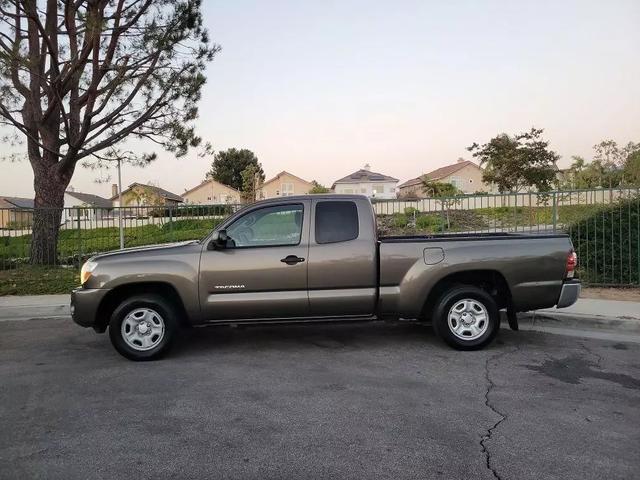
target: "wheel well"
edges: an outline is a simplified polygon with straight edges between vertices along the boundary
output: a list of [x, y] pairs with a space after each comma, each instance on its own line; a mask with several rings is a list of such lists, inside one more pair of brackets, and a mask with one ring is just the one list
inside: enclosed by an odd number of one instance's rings
[[160, 295], [165, 299], [171, 302], [178, 310], [179, 316], [178, 320], [181, 325], [187, 326], [188, 322], [186, 320], [187, 316], [183, 301], [175, 288], [170, 283], [156, 282], [142, 282], [140, 283], [126, 284], [116, 287], [107, 293], [100, 303], [97, 312], [96, 325], [96, 329], [100, 331], [106, 330], [113, 312], [118, 305], [125, 299], [134, 295], [147, 293], [151, 293]]
[[483, 289], [494, 298], [499, 309], [507, 308], [511, 301], [511, 293], [508, 285], [504, 277], [500, 272], [492, 270], [476, 270], [472, 271], [457, 272], [444, 277], [435, 284], [428, 295], [422, 310], [421, 318], [429, 318], [437, 300], [444, 292], [454, 285], [471, 285]]

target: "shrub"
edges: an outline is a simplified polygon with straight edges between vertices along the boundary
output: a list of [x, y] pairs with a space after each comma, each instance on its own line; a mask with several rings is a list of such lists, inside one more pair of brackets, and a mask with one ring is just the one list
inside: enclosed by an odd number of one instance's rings
[[579, 274], [586, 283], [617, 284], [640, 284], [640, 198], [620, 201], [612, 205], [596, 209], [589, 215], [585, 215], [570, 225], [569, 232], [579, 259]]
[[419, 213], [419, 210], [417, 208], [413, 207], [406, 207], [404, 210], [404, 214], [408, 216], [414, 216]]
[[394, 227], [401, 228], [405, 228], [408, 224], [408, 220], [407, 215], [403, 214], [395, 214], [393, 217], [393, 223]]
[[220, 219], [185, 219], [183, 220], [177, 220], [165, 223], [161, 228], [162, 232], [193, 230], [206, 230], [211, 231], [214, 227], [220, 223]]
[[436, 215], [422, 215], [416, 218], [416, 229], [423, 230], [431, 232], [439, 232], [444, 230], [445, 224], [444, 220], [440, 216]]

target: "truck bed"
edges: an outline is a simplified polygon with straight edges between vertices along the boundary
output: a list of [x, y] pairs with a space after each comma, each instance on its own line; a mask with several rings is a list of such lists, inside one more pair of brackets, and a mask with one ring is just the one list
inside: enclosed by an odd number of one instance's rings
[[424, 305], [425, 292], [437, 290], [438, 283], [450, 279], [457, 283], [476, 284], [474, 272], [494, 275], [507, 286], [516, 311], [525, 311], [533, 309], [552, 307], [557, 304], [562, 287], [567, 256], [573, 247], [567, 234], [479, 233], [475, 234], [461, 233], [457, 234], [443, 234], [381, 237], [378, 241], [379, 257], [380, 310], [383, 315], [394, 311], [406, 318], [413, 318], [420, 315]]

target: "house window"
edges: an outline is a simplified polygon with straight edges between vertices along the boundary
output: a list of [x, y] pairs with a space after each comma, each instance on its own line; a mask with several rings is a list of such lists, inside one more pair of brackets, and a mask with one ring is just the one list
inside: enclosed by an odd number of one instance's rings
[[365, 188], [361, 188], [361, 193], [365, 194], [367, 193], [367, 189]]
[[384, 192], [384, 186], [382, 185], [374, 185], [372, 188], [373, 193], [374, 195], [379, 194], [383, 194]]
[[352, 194], [354, 193], [353, 189], [344, 189], [343, 192], [345, 194]]
[[458, 189], [460, 188], [462, 183], [459, 177], [451, 177], [450, 182], [451, 185]]
[[292, 196], [294, 193], [294, 184], [292, 183], [282, 183], [281, 188], [282, 192], [282, 196]]

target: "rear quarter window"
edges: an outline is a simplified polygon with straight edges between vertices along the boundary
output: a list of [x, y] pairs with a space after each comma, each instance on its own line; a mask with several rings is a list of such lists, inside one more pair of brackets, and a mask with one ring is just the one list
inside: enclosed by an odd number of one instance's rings
[[317, 203], [315, 213], [315, 239], [316, 243], [321, 244], [341, 242], [352, 240], [357, 238], [359, 234], [359, 226], [357, 208], [356, 203], [349, 201], [325, 201]]

